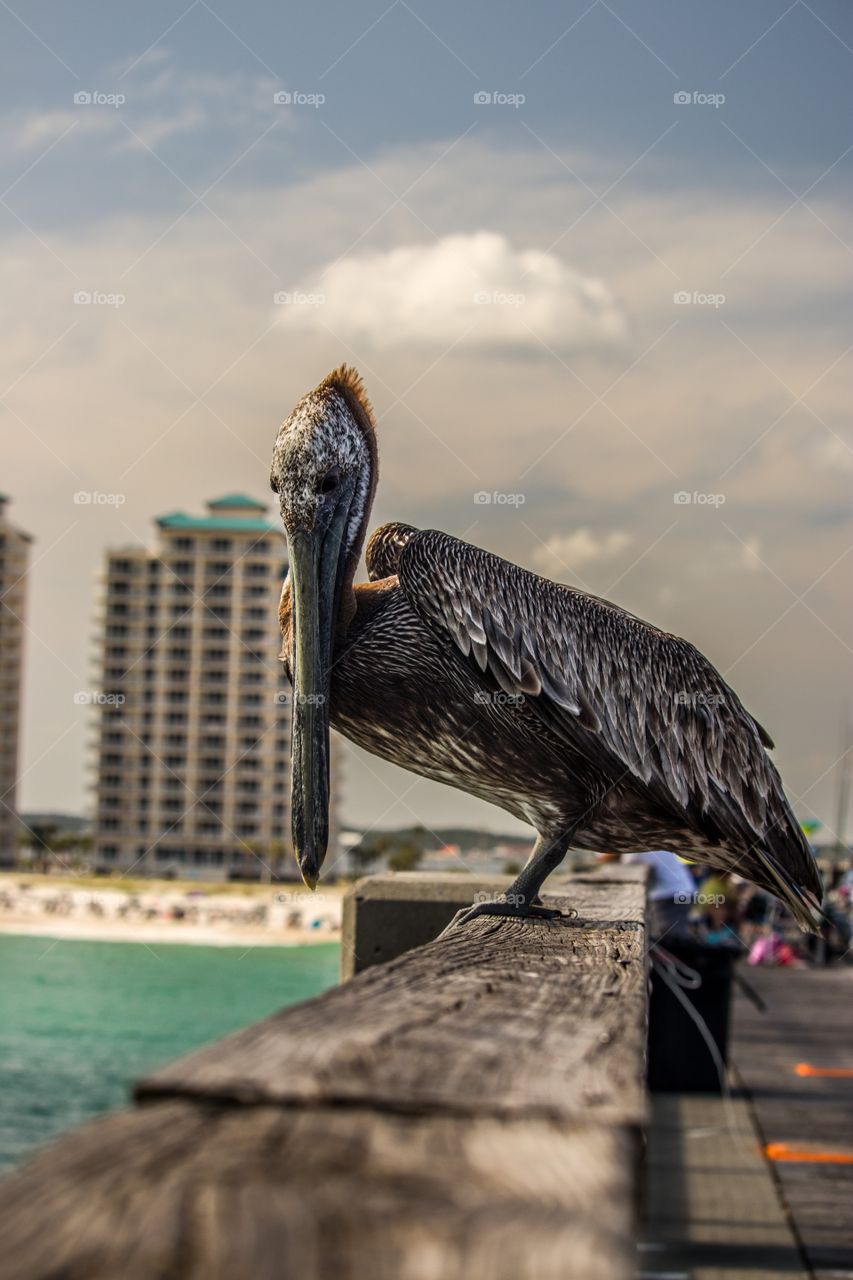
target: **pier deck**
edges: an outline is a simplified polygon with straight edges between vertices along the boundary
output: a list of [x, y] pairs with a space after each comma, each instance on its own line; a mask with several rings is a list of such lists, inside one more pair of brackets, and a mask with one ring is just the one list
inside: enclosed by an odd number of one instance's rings
[[[853, 1277], [853, 1016], [853, 967], [804, 970], [751, 969], [747, 977], [769, 1006], [764, 1015], [742, 998], [737, 1002], [735, 1030], [735, 1067], [752, 1106], [762, 1142], [779, 1156], [771, 1162], [808, 1264], [816, 1277]], [[811, 1068], [810, 1074], [798, 1074], [797, 1067]], [[811, 1074], [815, 1072], [847, 1072], [843, 1075]]]
[[[684, 1280], [853, 1280], [853, 1024], [850, 1017], [853, 967], [805, 970], [745, 969], [745, 977], [769, 1006], [764, 1014], [740, 994], [736, 999], [732, 1056], [732, 1099], [703, 1095], [658, 1095], [654, 1098], [646, 1167], [646, 1207], [639, 1254], [639, 1275]], [[832, 1075], [798, 1073], [803, 1065], [813, 1070], [849, 1073]]]

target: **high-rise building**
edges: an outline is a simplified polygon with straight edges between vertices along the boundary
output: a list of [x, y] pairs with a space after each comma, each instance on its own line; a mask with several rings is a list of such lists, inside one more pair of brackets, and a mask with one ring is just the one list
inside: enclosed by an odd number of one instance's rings
[[265, 879], [298, 874], [291, 852], [289, 801], [290, 743], [290, 688], [279, 661], [278, 603], [286, 567], [282, 529], [268, 522], [264, 505], [238, 493], [210, 501], [205, 517], [174, 513], [156, 519], [160, 539], [154, 553], [139, 547], [109, 552], [102, 587], [99, 659], [97, 797], [94, 855], [96, 868], [145, 875], [186, 875], [212, 879]]
[[26, 579], [31, 537], [11, 524], [6, 513], [7, 498], [0, 494], [0, 866], [13, 866], [15, 862], [18, 821], [16, 807], [19, 731], [23, 658], [24, 612], [26, 599]]

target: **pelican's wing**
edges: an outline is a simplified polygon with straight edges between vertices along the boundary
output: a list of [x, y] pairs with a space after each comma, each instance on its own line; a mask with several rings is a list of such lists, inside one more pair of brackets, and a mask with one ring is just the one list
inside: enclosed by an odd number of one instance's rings
[[397, 574], [400, 557], [409, 540], [419, 531], [412, 526], [398, 522], [391, 522], [377, 528], [371, 536], [365, 554], [369, 580], [377, 581]]
[[781, 894], [780, 877], [790, 891], [792, 882], [820, 896], [821, 885], [810, 851], [785, 797], [778, 774], [764, 747], [772, 742], [707, 659], [692, 644], [657, 629], [612, 604], [572, 588], [556, 584], [446, 534], [430, 530], [408, 537], [396, 567], [402, 591], [427, 624], [447, 635], [475, 669], [486, 674], [506, 693], [525, 695], [527, 702], [566, 743], [601, 762], [610, 776], [632, 776], [666, 810], [707, 832], [711, 839], [756, 850], [744, 859], [744, 874], [754, 875], [758, 861]]

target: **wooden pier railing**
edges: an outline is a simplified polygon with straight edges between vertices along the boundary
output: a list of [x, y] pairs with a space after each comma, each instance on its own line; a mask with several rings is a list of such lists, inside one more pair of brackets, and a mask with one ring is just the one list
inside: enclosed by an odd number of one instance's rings
[[643, 869], [616, 867], [610, 874], [575, 878], [546, 900], [578, 912], [566, 923], [523, 922], [484, 916], [314, 999], [292, 1007], [162, 1069], [139, 1084], [134, 1107], [91, 1123], [39, 1152], [20, 1173], [0, 1185], [0, 1271], [11, 1280], [281, 1280], [626, 1280], [634, 1275], [637, 1166], [646, 1105], [644, 1082], [647, 1000]]

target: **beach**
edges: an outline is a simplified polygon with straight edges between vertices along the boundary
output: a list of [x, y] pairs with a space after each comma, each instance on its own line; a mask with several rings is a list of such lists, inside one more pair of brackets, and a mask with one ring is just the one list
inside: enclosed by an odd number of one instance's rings
[[164, 881], [115, 884], [96, 882], [9, 874], [0, 878], [0, 934], [87, 941], [188, 944], [206, 946], [300, 946], [313, 943], [336, 941], [340, 935], [342, 896], [333, 889], [312, 894], [298, 886], [240, 886]]

